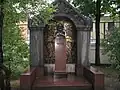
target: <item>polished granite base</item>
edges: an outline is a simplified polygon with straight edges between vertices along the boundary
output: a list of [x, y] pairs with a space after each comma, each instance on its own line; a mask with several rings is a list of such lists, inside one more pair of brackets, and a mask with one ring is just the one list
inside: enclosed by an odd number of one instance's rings
[[62, 78], [56, 79], [55, 80], [53, 76], [44, 76], [42, 77], [37, 79], [34, 84], [33, 87], [34, 90], [38, 90], [42, 89], [47, 90], [47, 88], [50, 88], [48, 90], [56, 90], [54, 88], [60, 87], [58, 89], [62, 90], [66, 89], [64, 90], [69, 90], [68, 88], [70, 88], [70, 90], [87, 90], [91, 90], [92, 89], [92, 85], [83, 77], [78, 77], [72, 74], [68, 74], [67, 77], [68, 78]]
[[57, 72], [54, 72], [54, 79], [55, 79], [67, 78], [67, 74], [68, 76], [67, 72], [61, 72], [63, 71], [59, 72], [55, 71]]

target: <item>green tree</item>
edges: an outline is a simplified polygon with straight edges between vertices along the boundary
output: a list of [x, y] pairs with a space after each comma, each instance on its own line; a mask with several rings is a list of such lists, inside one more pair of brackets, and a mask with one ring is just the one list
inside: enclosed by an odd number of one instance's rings
[[102, 47], [104, 47], [104, 53], [106, 56], [106, 53], [109, 57], [109, 60], [114, 68], [118, 69], [119, 71], [120, 69], [120, 47], [119, 49], [120, 45], [120, 27], [118, 28], [115, 27], [113, 31], [112, 29], [111, 32], [108, 32], [105, 39], [102, 40], [102, 44], [101, 42]]
[[120, 1], [118, 0], [73, 0], [73, 4], [79, 9], [81, 13], [87, 16], [89, 16], [93, 18], [95, 18], [96, 24], [95, 26], [96, 30], [96, 48], [95, 59], [95, 63], [96, 65], [100, 65], [100, 17], [107, 13], [108, 13], [112, 16], [116, 16], [118, 12], [116, 11], [117, 9], [118, 8], [113, 6], [118, 6], [120, 5]]
[[[3, 23], [1, 26], [2, 28], [3, 26], [3, 46], [0, 47], [3, 47], [4, 59], [4, 63], [7, 67], [11, 69], [12, 73], [13, 76], [20, 75], [21, 70], [26, 67], [28, 66], [29, 62], [29, 48], [25, 41], [21, 36], [21, 32], [19, 27], [18, 24], [21, 21], [27, 21], [27, 18], [30, 16], [38, 19], [41, 18], [46, 23], [52, 17], [51, 13], [52, 14], [54, 10], [54, 7], [50, 4], [48, 4], [46, 0], [3, 0], [3, 4], [2, 2], [0, 9], [2, 6], [2, 11], [4, 18], [2, 18], [4, 22]], [[39, 18], [37, 17], [35, 17], [39, 15]], [[1, 32], [0, 33], [2, 36], [2, 32]], [[0, 29], [1, 30], [2, 31], [2, 29]]]
[[[3, 66], [3, 56], [2, 43], [2, 37], [3, 23], [3, 18], [4, 20], [3, 16], [4, 16], [3, 12], [3, 8], [2, 3], [3, 5], [3, 0], [1, 0], [0, 3], [0, 89], [3, 90], [4, 90], [5, 86], [4, 85], [4, 79], [3, 68], [2, 64]], [[8, 87], [9, 87], [9, 86], [8, 85]], [[9, 90], [9, 89], [8, 88], [8, 90]]]
[[[95, 10], [96, 6], [95, 5], [95, 1], [91, 0], [73, 0], [73, 3], [76, 8], [77, 6], [77, 8], [80, 12], [82, 14], [87, 16], [91, 16], [94, 17], [95, 15]], [[89, 6], [89, 7], [88, 8], [88, 6]]]
[[100, 65], [100, 23], [101, 11], [100, 12], [101, 4], [101, 0], [97, 0], [96, 5], [96, 14], [95, 12], [96, 16], [95, 14], [96, 17], [96, 21], [95, 25], [96, 31], [96, 48], [95, 53], [96, 51], [95, 56], [95, 65]]
[[0, 3], [0, 63], [3, 63], [3, 57], [2, 44], [2, 36], [3, 24], [4, 15], [3, 12], [3, 8], [2, 3], [3, 5], [3, 0], [1, 0]]
[[[93, 18], [96, 18], [97, 8], [96, 3], [97, 5], [99, 0], [73, 0], [73, 2], [72, 2], [75, 7], [79, 10], [81, 14], [83, 14], [87, 16], [89, 16]], [[120, 1], [118, 0], [101, 0], [100, 10], [101, 14], [100, 12], [101, 16], [102, 16], [107, 13], [111, 14], [109, 15], [111, 16], [115, 16], [119, 13], [115, 10], [117, 10], [117, 6], [119, 6], [120, 5]]]

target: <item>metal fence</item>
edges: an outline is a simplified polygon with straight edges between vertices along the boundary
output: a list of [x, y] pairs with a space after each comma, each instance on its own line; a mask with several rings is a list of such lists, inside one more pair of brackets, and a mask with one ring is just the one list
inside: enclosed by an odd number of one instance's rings
[[[119, 27], [120, 26], [120, 22], [100, 22], [100, 39], [102, 39], [106, 37], [106, 32], [111, 31], [109, 30], [114, 30], [111, 28], [115, 27]], [[96, 35], [95, 22], [93, 22], [93, 29], [91, 33], [91, 43], [95, 43], [96, 41]]]

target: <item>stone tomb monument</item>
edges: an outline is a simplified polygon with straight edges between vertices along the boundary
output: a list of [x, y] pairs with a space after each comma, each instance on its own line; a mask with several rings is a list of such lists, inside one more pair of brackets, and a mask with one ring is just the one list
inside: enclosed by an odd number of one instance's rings
[[[80, 14], [76, 9], [65, 0], [55, 0], [53, 3], [53, 5], [57, 6], [56, 8], [57, 11], [52, 15], [54, 16], [53, 19], [57, 21], [66, 21], [64, 20], [71, 22], [74, 28], [72, 29], [77, 33], [73, 35], [76, 36], [76, 42], [75, 44], [77, 49], [76, 50], [76, 59], [74, 63], [70, 63], [75, 65], [74, 77], [80, 77], [84, 76], [92, 85], [92, 88], [95, 90], [104, 90], [104, 74], [98, 70], [94, 69], [90, 67], [89, 56], [90, 37], [90, 35], [92, 28], [92, 20], [89, 18], [85, 16]], [[45, 34], [43, 33], [47, 32], [46, 27], [47, 26], [40, 17], [38, 22], [38, 19], [37, 21], [33, 20], [35, 18], [33, 17], [34, 18], [29, 18], [28, 25], [30, 32], [30, 68], [29, 72], [26, 73], [21, 75], [20, 82], [21, 89], [22, 88], [26, 90], [31, 90], [31, 88], [33, 84], [36, 79], [36, 77], [44, 77], [45, 66], [46, 62], [45, 61], [46, 57], [44, 53], [45, 53], [44, 42]], [[55, 61], [51, 64], [55, 64], [55, 70], [53, 71], [55, 76], [67, 76], [66, 71], [66, 64], [68, 64], [68, 62], [66, 62], [66, 44], [65, 33], [63, 29], [62, 25], [58, 25], [57, 28], [56, 34], [55, 35], [55, 39], [53, 39], [55, 42], [52, 41], [53, 44], [50, 43], [50, 44], [55, 50]], [[53, 81], [53, 87], [54, 85], [55, 81], [54, 83]], [[65, 81], [68, 82], [69, 85], [69, 81]], [[43, 83], [39, 84], [42, 85], [42, 84]]]
[[[77, 53], [75, 63], [74, 62], [75, 68], [75, 73], [78, 75], [82, 74], [83, 73], [78, 71], [81, 70], [81, 66], [88, 66], [90, 65], [89, 60], [89, 51], [90, 39], [90, 35], [92, 28], [92, 20], [89, 18], [82, 15], [74, 8], [65, 0], [55, 0], [55, 2], [53, 2], [53, 5], [58, 5], [57, 10], [54, 14], [54, 15], [53, 19], [56, 20], [60, 21], [62, 20], [66, 20], [72, 23], [74, 27], [74, 31], [76, 32], [76, 43]], [[46, 25], [41, 18], [39, 22], [34, 22], [31, 18], [28, 23], [29, 23], [30, 37], [30, 57], [31, 67], [40, 67], [40, 68], [44, 69], [45, 64], [44, 49], [44, 34], [47, 30], [46, 29]], [[35, 24], [37, 23], [37, 25]], [[45, 70], [41, 70], [43, 71]]]

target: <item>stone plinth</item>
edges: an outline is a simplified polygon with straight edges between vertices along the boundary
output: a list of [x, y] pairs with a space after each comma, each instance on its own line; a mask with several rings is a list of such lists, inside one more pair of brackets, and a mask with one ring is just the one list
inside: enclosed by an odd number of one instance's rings
[[86, 79], [91, 83], [94, 89], [95, 90], [104, 90], [104, 73], [103, 73], [96, 68], [91, 67], [87, 68], [88, 67], [83, 67], [83, 74]]
[[61, 76], [65, 77], [64, 76], [66, 77], [67, 76], [66, 67], [66, 41], [64, 37], [62, 36], [58, 36], [60, 37], [56, 37], [55, 42], [55, 69], [54, 73], [56, 77], [63, 77]]
[[24, 73], [20, 76], [20, 90], [31, 90], [32, 89], [32, 85], [34, 82], [36, 78], [36, 68], [31, 68], [31, 69]]

